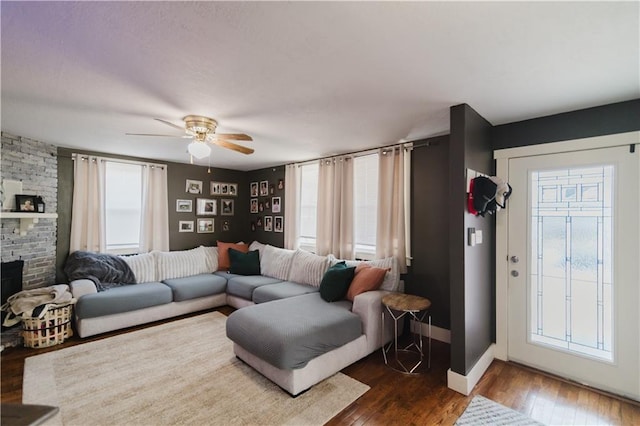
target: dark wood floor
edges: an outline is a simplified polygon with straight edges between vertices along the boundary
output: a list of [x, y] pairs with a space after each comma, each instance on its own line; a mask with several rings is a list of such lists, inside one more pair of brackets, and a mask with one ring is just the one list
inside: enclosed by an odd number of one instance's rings
[[[432, 368], [422, 374], [410, 376], [396, 372], [385, 366], [381, 352], [377, 351], [364, 359], [344, 369], [344, 373], [368, 385], [371, 389], [330, 421], [330, 425], [452, 425], [475, 395], [482, 395], [522, 413], [548, 424], [577, 425], [595, 424], [640, 425], [640, 404], [600, 393], [517, 365], [495, 360], [469, 397], [446, 388], [446, 373], [449, 366], [449, 345], [433, 340]], [[123, 333], [119, 331], [87, 339], [72, 338], [61, 345], [44, 349], [8, 348], [3, 351], [1, 357], [1, 402], [21, 403], [22, 398], [22, 378], [25, 358], [31, 356]], [[215, 309], [227, 315], [234, 309], [227, 307]], [[138, 329], [158, 324], [157, 323], [133, 328]]]

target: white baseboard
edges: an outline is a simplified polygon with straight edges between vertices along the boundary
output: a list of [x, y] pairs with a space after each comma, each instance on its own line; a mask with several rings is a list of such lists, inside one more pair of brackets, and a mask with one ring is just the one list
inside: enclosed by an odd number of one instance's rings
[[471, 370], [466, 376], [455, 372], [450, 369], [447, 372], [448, 387], [453, 390], [468, 396], [489, 367], [494, 358], [494, 350], [495, 344], [491, 344]]
[[[431, 325], [432, 338], [439, 341], [450, 344], [451, 340], [450, 335], [450, 330]], [[418, 327], [421, 327], [421, 336], [429, 336], [429, 327], [428, 323], [418, 322], [411, 320], [411, 330], [414, 334], [418, 332]]]

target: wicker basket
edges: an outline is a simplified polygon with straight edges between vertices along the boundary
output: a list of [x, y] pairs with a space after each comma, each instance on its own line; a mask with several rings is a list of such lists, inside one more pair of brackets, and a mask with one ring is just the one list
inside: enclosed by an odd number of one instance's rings
[[43, 318], [22, 317], [23, 328], [24, 346], [31, 348], [42, 348], [56, 345], [64, 342], [66, 338], [70, 338], [73, 334], [71, 323], [73, 304], [51, 309], [46, 312]]

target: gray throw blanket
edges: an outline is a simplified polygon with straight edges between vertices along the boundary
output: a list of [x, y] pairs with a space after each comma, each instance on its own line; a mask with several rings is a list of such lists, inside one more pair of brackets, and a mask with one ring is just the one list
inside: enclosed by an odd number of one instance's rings
[[135, 284], [136, 279], [134, 274], [126, 262], [120, 257], [108, 254], [83, 251], [75, 251], [69, 255], [65, 264], [64, 271], [70, 281], [78, 279], [90, 279], [95, 283], [98, 291], [102, 291], [112, 287], [131, 284]]

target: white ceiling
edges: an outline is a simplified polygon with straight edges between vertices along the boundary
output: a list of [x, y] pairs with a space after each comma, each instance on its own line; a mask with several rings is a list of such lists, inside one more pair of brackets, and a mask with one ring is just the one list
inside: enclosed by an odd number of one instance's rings
[[244, 132], [253, 136], [255, 153], [249, 156], [213, 147], [212, 166], [249, 170], [442, 134], [449, 131], [449, 106], [466, 102], [494, 125], [640, 97], [639, 2], [514, 2], [406, 2], [43, 2], [1, 2], [1, 123], [3, 131], [63, 146], [169, 161], [188, 162], [185, 139], [124, 136], [126, 132], [181, 134], [152, 118], [166, 119], [179, 125], [186, 114], [202, 114], [219, 120], [219, 132]]

